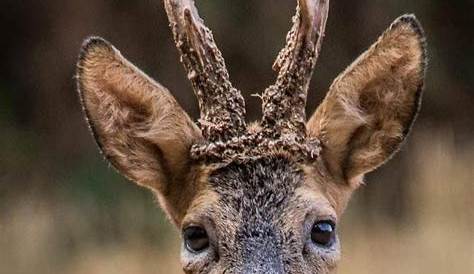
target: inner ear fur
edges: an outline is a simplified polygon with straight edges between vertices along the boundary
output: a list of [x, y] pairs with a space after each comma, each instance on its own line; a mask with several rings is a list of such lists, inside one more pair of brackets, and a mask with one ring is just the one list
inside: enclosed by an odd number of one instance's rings
[[168, 187], [180, 176], [184, 176], [189, 166], [189, 151], [191, 146], [202, 138], [200, 131], [166, 88], [151, 79], [123, 57], [112, 45], [103, 39], [94, 37], [85, 41], [79, 59], [77, 73], [77, 81], [81, 100], [89, 125], [98, 144], [103, 154], [120, 173], [138, 184], [152, 189], [162, 193], [168, 192]]
[[320, 139], [323, 145], [323, 156], [332, 173], [350, 181], [360, 182], [361, 176], [375, 169], [387, 161], [399, 149], [410, 130], [419, 110], [424, 82], [424, 78], [427, 62], [425, 37], [422, 28], [414, 15], [404, 15], [396, 20], [386, 32], [363, 54], [338, 77], [331, 86], [327, 96], [310, 120], [307, 125], [309, 135]]

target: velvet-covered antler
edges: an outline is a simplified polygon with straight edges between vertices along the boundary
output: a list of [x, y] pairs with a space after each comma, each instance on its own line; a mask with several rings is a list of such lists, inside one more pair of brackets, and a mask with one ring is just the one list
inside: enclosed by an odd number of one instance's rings
[[299, 139], [304, 139], [306, 135], [305, 125], [306, 121], [305, 109], [307, 97], [307, 92], [314, 68], [318, 58], [322, 43], [329, 9], [329, 0], [298, 0], [298, 5], [296, 14], [293, 20], [294, 24], [287, 37], [287, 45], [280, 53], [273, 67], [279, 74], [275, 84], [266, 89], [263, 95], [263, 114], [262, 125], [265, 133], [273, 138], [278, 138], [282, 135], [293, 135]]
[[252, 159], [260, 157], [270, 151], [287, 151], [299, 159], [312, 159], [318, 155], [320, 149], [318, 140], [306, 138], [306, 121], [305, 108], [308, 87], [321, 47], [329, 9], [329, 0], [299, 0], [293, 26], [287, 37], [287, 44], [276, 60], [274, 67], [279, 73], [276, 83], [263, 92], [263, 117], [260, 129], [248, 131], [245, 122], [245, 104], [241, 93], [231, 85], [222, 55], [215, 43], [211, 32], [204, 24], [198, 13], [193, 0], [164, 0], [165, 6], [177, 46], [180, 52], [182, 61], [190, 79], [199, 102], [201, 114], [200, 124], [203, 135], [207, 142], [194, 145], [191, 151], [192, 158], [214, 162]]
[[201, 115], [200, 124], [203, 135], [209, 142], [224, 142], [244, 133], [246, 129], [245, 116], [245, 103], [241, 93], [232, 86], [222, 55], [215, 43], [212, 33], [204, 24], [199, 15], [193, 0], [163, 0], [177, 46], [181, 55], [181, 60], [185, 68], [199, 102]]

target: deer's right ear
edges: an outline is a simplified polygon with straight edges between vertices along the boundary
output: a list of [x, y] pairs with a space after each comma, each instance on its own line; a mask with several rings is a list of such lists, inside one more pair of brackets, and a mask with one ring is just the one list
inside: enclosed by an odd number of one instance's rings
[[201, 139], [201, 132], [173, 97], [168, 90], [148, 77], [122, 56], [111, 44], [100, 38], [90, 38], [84, 44], [79, 58], [77, 75], [79, 92], [88, 123], [99, 146], [105, 156], [112, 164], [118, 170], [125, 176], [138, 184], [161, 192], [166, 191], [167, 184], [181, 174], [185, 174], [190, 163], [189, 155], [190, 147]]

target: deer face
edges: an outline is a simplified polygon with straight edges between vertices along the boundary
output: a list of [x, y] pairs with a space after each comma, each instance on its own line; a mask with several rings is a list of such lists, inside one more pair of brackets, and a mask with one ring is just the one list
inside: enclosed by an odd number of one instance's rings
[[304, 110], [309, 83], [321, 46], [328, 13], [329, 0], [299, 0], [293, 27], [274, 67], [279, 73], [276, 83], [263, 92], [263, 121], [250, 125], [246, 125], [244, 100], [239, 91], [231, 85], [224, 62], [209, 30], [203, 25], [192, 0], [164, 0], [165, 6], [182, 60], [200, 105], [201, 117], [197, 125], [193, 122], [167, 89], [151, 79], [125, 59], [112, 45], [100, 38], [90, 38], [84, 44], [78, 63], [78, 86], [88, 123], [103, 154], [117, 170], [132, 181], [153, 191], [165, 211], [182, 233], [182, 260], [185, 273], [330, 273], [335, 269], [340, 253], [337, 231], [338, 221], [353, 191], [362, 183], [364, 175], [386, 162], [400, 147], [410, 130], [419, 109], [426, 63], [425, 41], [422, 29], [413, 15], [406, 15], [397, 19], [381, 37], [333, 82], [325, 99], [307, 122]]
[[182, 259], [186, 272], [195, 273], [327, 273], [334, 268], [339, 258], [339, 243], [336, 232], [338, 218], [346, 202], [350, 189], [333, 183], [331, 178], [321, 175], [326, 173], [323, 166], [314, 165], [305, 166], [295, 162], [288, 157], [279, 155], [250, 161], [244, 164], [231, 164], [213, 171], [207, 176], [205, 189], [200, 197], [196, 199], [182, 222], [184, 240], [182, 252]]

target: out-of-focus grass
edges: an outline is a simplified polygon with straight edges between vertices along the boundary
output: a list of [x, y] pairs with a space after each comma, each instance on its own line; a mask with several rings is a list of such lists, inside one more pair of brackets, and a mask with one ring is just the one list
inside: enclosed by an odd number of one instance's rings
[[339, 273], [382, 273], [386, 274], [411, 273], [436, 273], [465, 274], [474, 273], [474, 142], [460, 147], [454, 146], [454, 136], [444, 132], [435, 133], [431, 132], [414, 136], [415, 141], [411, 147], [412, 151], [404, 151], [410, 154], [412, 168], [408, 180], [409, 191], [408, 206], [409, 216], [397, 224], [382, 218], [369, 225], [360, 222], [356, 214], [351, 215], [351, 207], [346, 217], [343, 235], [343, 261]]
[[[17, 274], [29, 273], [102, 274], [181, 273], [179, 262], [179, 243], [177, 234], [164, 218], [158, 209], [154, 210], [151, 196], [138, 191], [131, 196], [123, 193], [116, 193], [109, 196], [87, 196], [70, 199], [45, 200], [41, 197], [29, 196], [10, 204], [3, 214], [0, 223], [0, 273]], [[410, 171], [405, 179], [409, 189], [406, 200], [408, 215], [397, 221], [382, 215], [369, 222], [360, 214], [371, 214], [361, 209], [360, 200], [357, 195], [351, 203], [342, 225], [343, 259], [338, 273], [361, 274], [423, 273], [440, 274], [469, 274], [474, 272], [474, 188], [474, 143], [455, 146], [453, 135], [430, 131], [426, 134], [420, 133], [414, 136], [409, 149], [402, 153], [409, 153]], [[75, 189], [63, 189], [64, 193], [75, 192]], [[92, 180], [92, 178], [77, 176], [82, 180]], [[94, 187], [85, 182], [82, 188]]]
[[89, 274], [98, 273], [172, 273], [179, 268], [179, 253], [177, 236], [170, 225], [157, 209], [153, 215], [150, 211], [151, 206], [147, 203], [131, 200], [120, 202], [109, 212], [103, 210], [103, 205], [86, 200], [83, 204], [55, 203], [53, 208], [50, 201], [44, 201], [33, 198], [27, 198], [18, 202], [0, 222], [0, 273], [16, 274], [27, 273], [37, 274], [48, 273]]

